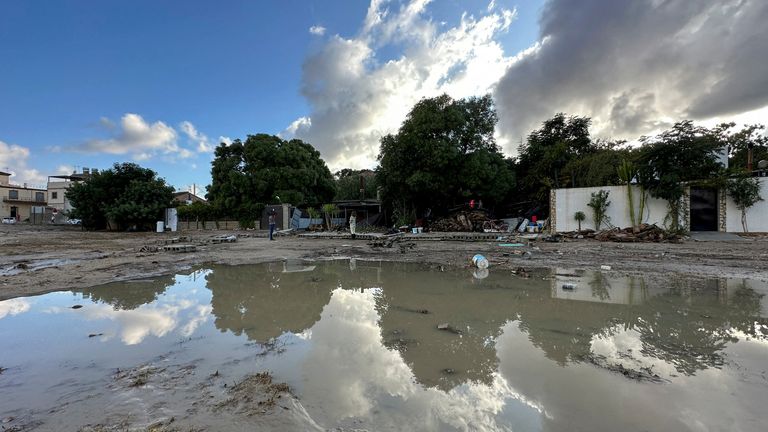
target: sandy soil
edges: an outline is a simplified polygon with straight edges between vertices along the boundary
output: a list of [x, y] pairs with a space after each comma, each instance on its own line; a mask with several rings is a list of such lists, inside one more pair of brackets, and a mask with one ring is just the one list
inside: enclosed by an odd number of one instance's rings
[[[466, 266], [472, 255], [480, 252], [491, 260], [491, 271], [504, 271], [508, 269], [544, 267], [599, 269], [601, 265], [608, 265], [616, 272], [659, 275], [672, 273], [687, 276], [747, 278], [768, 280], [768, 237], [754, 236], [745, 241], [705, 242], [687, 241], [681, 244], [623, 243], [606, 243], [589, 240], [575, 240], [559, 243], [520, 241], [528, 244], [520, 248], [502, 248], [495, 242], [424, 241], [404, 241], [390, 248], [370, 246], [366, 240], [336, 239], [311, 239], [289, 236], [270, 242], [261, 231], [192, 231], [180, 233], [133, 233], [87, 232], [75, 227], [53, 226], [0, 225], [0, 300], [61, 290], [94, 286], [108, 282], [149, 277], [208, 263], [235, 264], [250, 264], [285, 259], [326, 259], [348, 257], [402, 261], [424, 262], [436, 265]], [[153, 251], [165, 241], [181, 235], [190, 237], [185, 243], [198, 245], [195, 252], [180, 253]], [[238, 235], [237, 243], [210, 244], [211, 237], [228, 234]]]

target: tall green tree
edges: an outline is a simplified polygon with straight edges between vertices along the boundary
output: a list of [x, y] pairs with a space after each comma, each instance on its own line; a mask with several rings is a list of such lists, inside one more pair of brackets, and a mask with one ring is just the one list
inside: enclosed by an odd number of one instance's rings
[[[602, 182], [606, 176], [611, 182], [615, 176], [615, 169], [606, 170], [602, 173], [596, 172], [604, 167], [603, 162], [612, 158], [612, 143], [602, 142], [595, 142], [591, 139], [589, 129], [592, 120], [587, 117], [567, 116], [563, 113], [558, 113], [554, 117], [543, 122], [541, 128], [530, 133], [525, 143], [520, 145], [517, 168], [521, 194], [547, 206], [550, 189], [577, 185], [592, 186], [592, 182]], [[591, 156], [603, 149], [602, 160]], [[587, 181], [582, 177], [589, 171], [594, 171], [588, 176], [595, 177]]]
[[749, 173], [745, 172], [734, 178], [729, 179], [726, 185], [726, 190], [734, 202], [741, 212], [741, 221], [744, 232], [748, 232], [746, 213], [748, 209], [763, 199], [760, 192], [761, 186], [758, 177], [749, 177]]
[[689, 119], [677, 123], [670, 129], [656, 136], [640, 138], [643, 144], [638, 161], [638, 175], [640, 183], [647, 189], [651, 196], [666, 200], [669, 208], [668, 218], [670, 228], [676, 231], [680, 229], [681, 201], [685, 193], [686, 182], [710, 178], [719, 174], [723, 168], [719, 161], [719, 155], [725, 144], [719, 131], [696, 126]]
[[[761, 124], [747, 125], [737, 131], [728, 134], [723, 138], [727, 141], [729, 149], [729, 167], [739, 170], [743, 170], [747, 169], [748, 152], [751, 147], [753, 155], [753, 169], [757, 169], [757, 163], [761, 160], [768, 160], [768, 136], [766, 136], [765, 126]], [[730, 123], [722, 125], [725, 131], [734, 126], [734, 123]]]
[[244, 143], [238, 139], [229, 145], [223, 143], [216, 148], [211, 170], [212, 182], [207, 191], [207, 198], [216, 210], [222, 215], [236, 218], [242, 221], [252, 221], [258, 218], [261, 210], [265, 204], [282, 202], [296, 205], [309, 204], [316, 204], [329, 201], [333, 198], [335, 191], [334, 179], [318, 151], [309, 144], [297, 139], [287, 141], [275, 136], [264, 134], [248, 135]]
[[101, 229], [105, 228], [122, 229], [133, 227], [144, 229], [151, 227], [158, 219], [163, 219], [165, 209], [172, 206], [173, 189], [151, 169], [144, 168], [132, 163], [114, 164], [112, 169], [104, 170], [92, 175], [84, 182], [73, 184], [65, 194], [74, 207], [71, 216], [82, 220], [84, 227], [91, 229]]
[[[375, 199], [377, 194], [378, 182], [375, 173], [370, 170], [362, 170], [342, 169], [334, 174], [336, 185], [336, 191], [335, 200], [344, 200]], [[361, 194], [361, 185], [363, 190]]]
[[498, 147], [493, 136], [497, 116], [490, 95], [454, 100], [446, 94], [433, 98], [422, 99], [414, 106], [396, 134], [382, 137], [379, 158], [380, 165], [377, 175], [387, 207], [401, 214], [420, 214], [429, 208], [438, 214], [470, 197], [481, 199], [490, 206], [506, 197], [514, 186], [514, 176]]

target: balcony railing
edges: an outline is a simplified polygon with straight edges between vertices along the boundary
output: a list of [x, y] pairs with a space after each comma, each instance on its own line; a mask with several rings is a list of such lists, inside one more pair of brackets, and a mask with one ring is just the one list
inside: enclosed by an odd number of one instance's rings
[[46, 205], [47, 201], [45, 198], [41, 199], [34, 197], [18, 197], [14, 198], [8, 197], [3, 197], [2, 200], [3, 202], [14, 203], [26, 203]]

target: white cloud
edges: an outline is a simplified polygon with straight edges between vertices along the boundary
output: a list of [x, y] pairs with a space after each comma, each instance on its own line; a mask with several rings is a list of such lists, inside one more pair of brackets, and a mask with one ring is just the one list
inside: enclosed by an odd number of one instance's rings
[[228, 146], [229, 145], [231, 145], [233, 140], [229, 137], [225, 136], [219, 136], [219, 137], [218, 141]]
[[208, 153], [214, 151], [214, 146], [210, 142], [208, 138], [205, 134], [199, 132], [191, 122], [187, 121], [183, 121], [180, 125], [180, 129], [196, 146], [197, 151], [201, 153]]
[[43, 186], [46, 182], [46, 176], [37, 170], [28, 166], [29, 159], [31, 153], [29, 148], [14, 144], [9, 144], [0, 140], [0, 171], [11, 173], [10, 181], [17, 184], [26, 184], [37, 186]]
[[178, 133], [172, 128], [160, 120], [151, 124], [145, 121], [139, 114], [127, 113], [121, 118], [120, 125], [114, 128], [113, 137], [106, 139], [93, 139], [74, 148], [76, 150], [88, 153], [103, 153], [123, 155], [130, 154], [134, 160], [140, 161], [149, 159], [159, 154], [168, 155], [174, 155], [180, 157], [190, 157], [192, 153], [178, 145]]
[[99, 121], [99, 125], [110, 130], [115, 128], [117, 126], [111, 119], [102, 116]]
[[326, 31], [325, 27], [318, 25], [316, 25], [309, 28], [309, 33], [315, 35], [320, 36], [324, 35]]
[[56, 170], [57, 174], [62, 175], [69, 175], [75, 172], [76, 170], [75, 166], [61, 164], [63, 165], [58, 166]]
[[[348, 39], [337, 35], [330, 37], [323, 47], [306, 59], [303, 68], [302, 93], [312, 106], [311, 114], [293, 121], [281, 135], [304, 139], [317, 147], [332, 169], [372, 167], [378, 154], [380, 136], [396, 131], [415, 102], [422, 98], [447, 93], [456, 98], [478, 95], [489, 92], [504, 73], [511, 61], [495, 38], [508, 29], [515, 16], [515, 11], [504, 9], [478, 17], [464, 15], [455, 27], [436, 25], [427, 15], [428, 0], [411, 0], [396, 10], [390, 10], [388, 0], [372, 0], [359, 35]], [[402, 52], [398, 58], [383, 60], [377, 57], [379, 49], [398, 47]]]
[[299, 133], [305, 132], [311, 128], [311, 118], [307, 117], [301, 117], [294, 121], [282, 132], [279, 135], [284, 138], [291, 139]]

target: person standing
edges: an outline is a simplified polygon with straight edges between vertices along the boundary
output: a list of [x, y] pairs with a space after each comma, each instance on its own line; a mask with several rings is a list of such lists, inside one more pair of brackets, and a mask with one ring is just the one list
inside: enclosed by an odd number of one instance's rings
[[349, 219], [349, 223], [351, 236], [354, 240], [356, 236], [356, 211], [352, 211]]
[[271, 210], [269, 214], [268, 220], [269, 226], [269, 240], [272, 241], [274, 240], [273, 235], [276, 226], [275, 221], [275, 211]]

